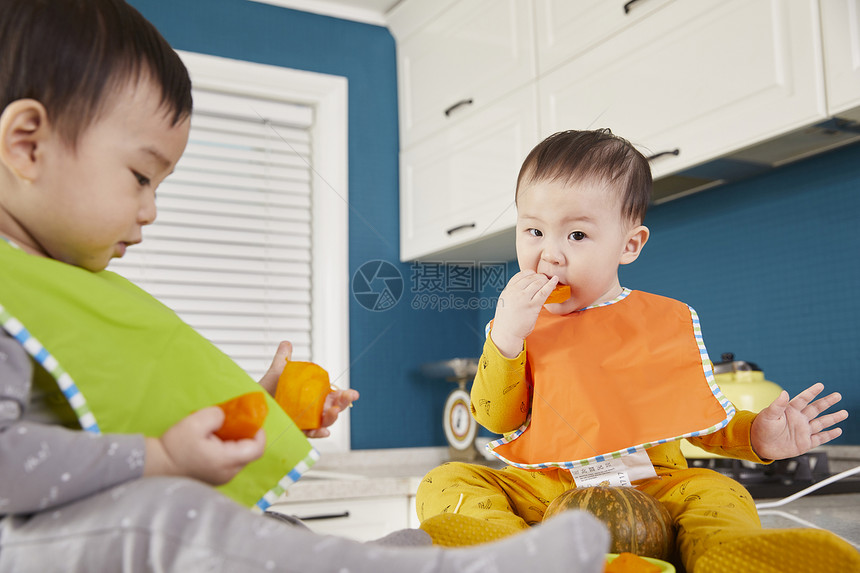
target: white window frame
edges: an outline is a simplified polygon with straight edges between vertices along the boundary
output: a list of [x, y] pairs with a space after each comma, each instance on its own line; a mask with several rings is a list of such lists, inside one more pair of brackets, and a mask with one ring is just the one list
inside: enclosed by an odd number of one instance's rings
[[[247, 96], [276, 99], [307, 105], [314, 109], [311, 158], [312, 172], [311, 191], [312, 195], [311, 328], [312, 360], [328, 370], [333, 384], [342, 389], [350, 388], [349, 337], [348, 205], [348, 83], [345, 77], [291, 69], [182, 51], [177, 51], [188, 69], [194, 87]], [[322, 452], [341, 452], [350, 450], [350, 417], [347, 409], [331, 429], [331, 437], [314, 441], [314, 446]]]

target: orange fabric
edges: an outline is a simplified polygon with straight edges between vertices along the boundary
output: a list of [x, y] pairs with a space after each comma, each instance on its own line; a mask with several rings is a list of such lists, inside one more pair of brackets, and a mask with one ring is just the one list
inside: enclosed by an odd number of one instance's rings
[[650, 445], [696, 432], [714, 431], [730, 417], [709, 386], [707, 353], [699, 347], [690, 308], [682, 302], [634, 290], [626, 297], [607, 305], [592, 307], [563, 316], [553, 315], [543, 310], [531, 335], [526, 339], [527, 359], [526, 375], [533, 388], [530, 423], [525, 431], [511, 442], [495, 446], [493, 451], [511, 463], [528, 465], [572, 462], [643, 445]]

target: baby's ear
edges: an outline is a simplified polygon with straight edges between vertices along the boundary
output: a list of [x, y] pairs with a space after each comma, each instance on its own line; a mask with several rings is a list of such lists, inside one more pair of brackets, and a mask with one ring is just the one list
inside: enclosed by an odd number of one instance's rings
[[641, 224], [632, 229], [628, 234], [627, 240], [619, 262], [621, 264], [628, 264], [634, 262], [640, 254], [650, 235], [649, 229]]
[[21, 179], [33, 182], [38, 173], [41, 148], [46, 141], [50, 131], [50, 127], [45, 107], [38, 101], [31, 99], [21, 99], [10, 103], [0, 115], [0, 161], [15, 175]]

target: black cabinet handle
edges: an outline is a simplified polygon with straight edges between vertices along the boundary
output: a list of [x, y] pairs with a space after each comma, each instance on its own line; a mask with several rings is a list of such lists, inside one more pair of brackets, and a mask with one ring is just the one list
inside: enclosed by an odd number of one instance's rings
[[476, 227], [476, 223], [472, 222], [474, 223], [469, 223], [457, 226], [451, 228], [446, 231], [449, 236], [458, 231], [465, 229], [471, 228], [475, 228]]
[[303, 517], [296, 517], [302, 521], [324, 520], [328, 519], [345, 518], [350, 516], [349, 511], [345, 511], [341, 513], [331, 514], [322, 514], [314, 515]]
[[650, 156], [646, 158], [649, 162], [666, 155], [671, 155], [678, 156], [680, 153], [680, 149], [676, 148], [676, 149], [669, 151], [664, 151]]
[[639, 1], [640, 0], [631, 0], [627, 2], [626, 2], [623, 7], [625, 14], [629, 14], [632, 5]]
[[453, 111], [459, 107], [466, 105], [470, 105], [474, 103], [474, 100], [471, 98], [468, 99], [460, 100], [445, 110], [444, 113], [447, 118]]

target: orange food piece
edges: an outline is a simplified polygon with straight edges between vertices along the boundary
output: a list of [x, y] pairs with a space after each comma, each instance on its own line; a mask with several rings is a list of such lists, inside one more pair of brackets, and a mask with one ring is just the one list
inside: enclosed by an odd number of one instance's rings
[[624, 552], [618, 555], [615, 559], [607, 564], [604, 569], [604, 573], [660, 573], [661, 569], [660, 567], [632, 553]]
[[263, 391], [252, 391], [218, 404], [225, 414], [224, 424], [214, 434], [223, 440], [236, 440], [253, 438], [262, 426], [268, 413], [268, 406]]
[[570, 286], [566, 285], [557, 285], [544, 303], [558, 303], [563, 302], [569, 299], [571, 295], [571, 291]]
[[279, 378], [275, 396], [276, 401], [292, 419], [299, 429], [308, 430], [319, 428], [321, 424], [323, 410], [326, 397], [332, 392], [328, 372], [314, 362], [288, 361]]

